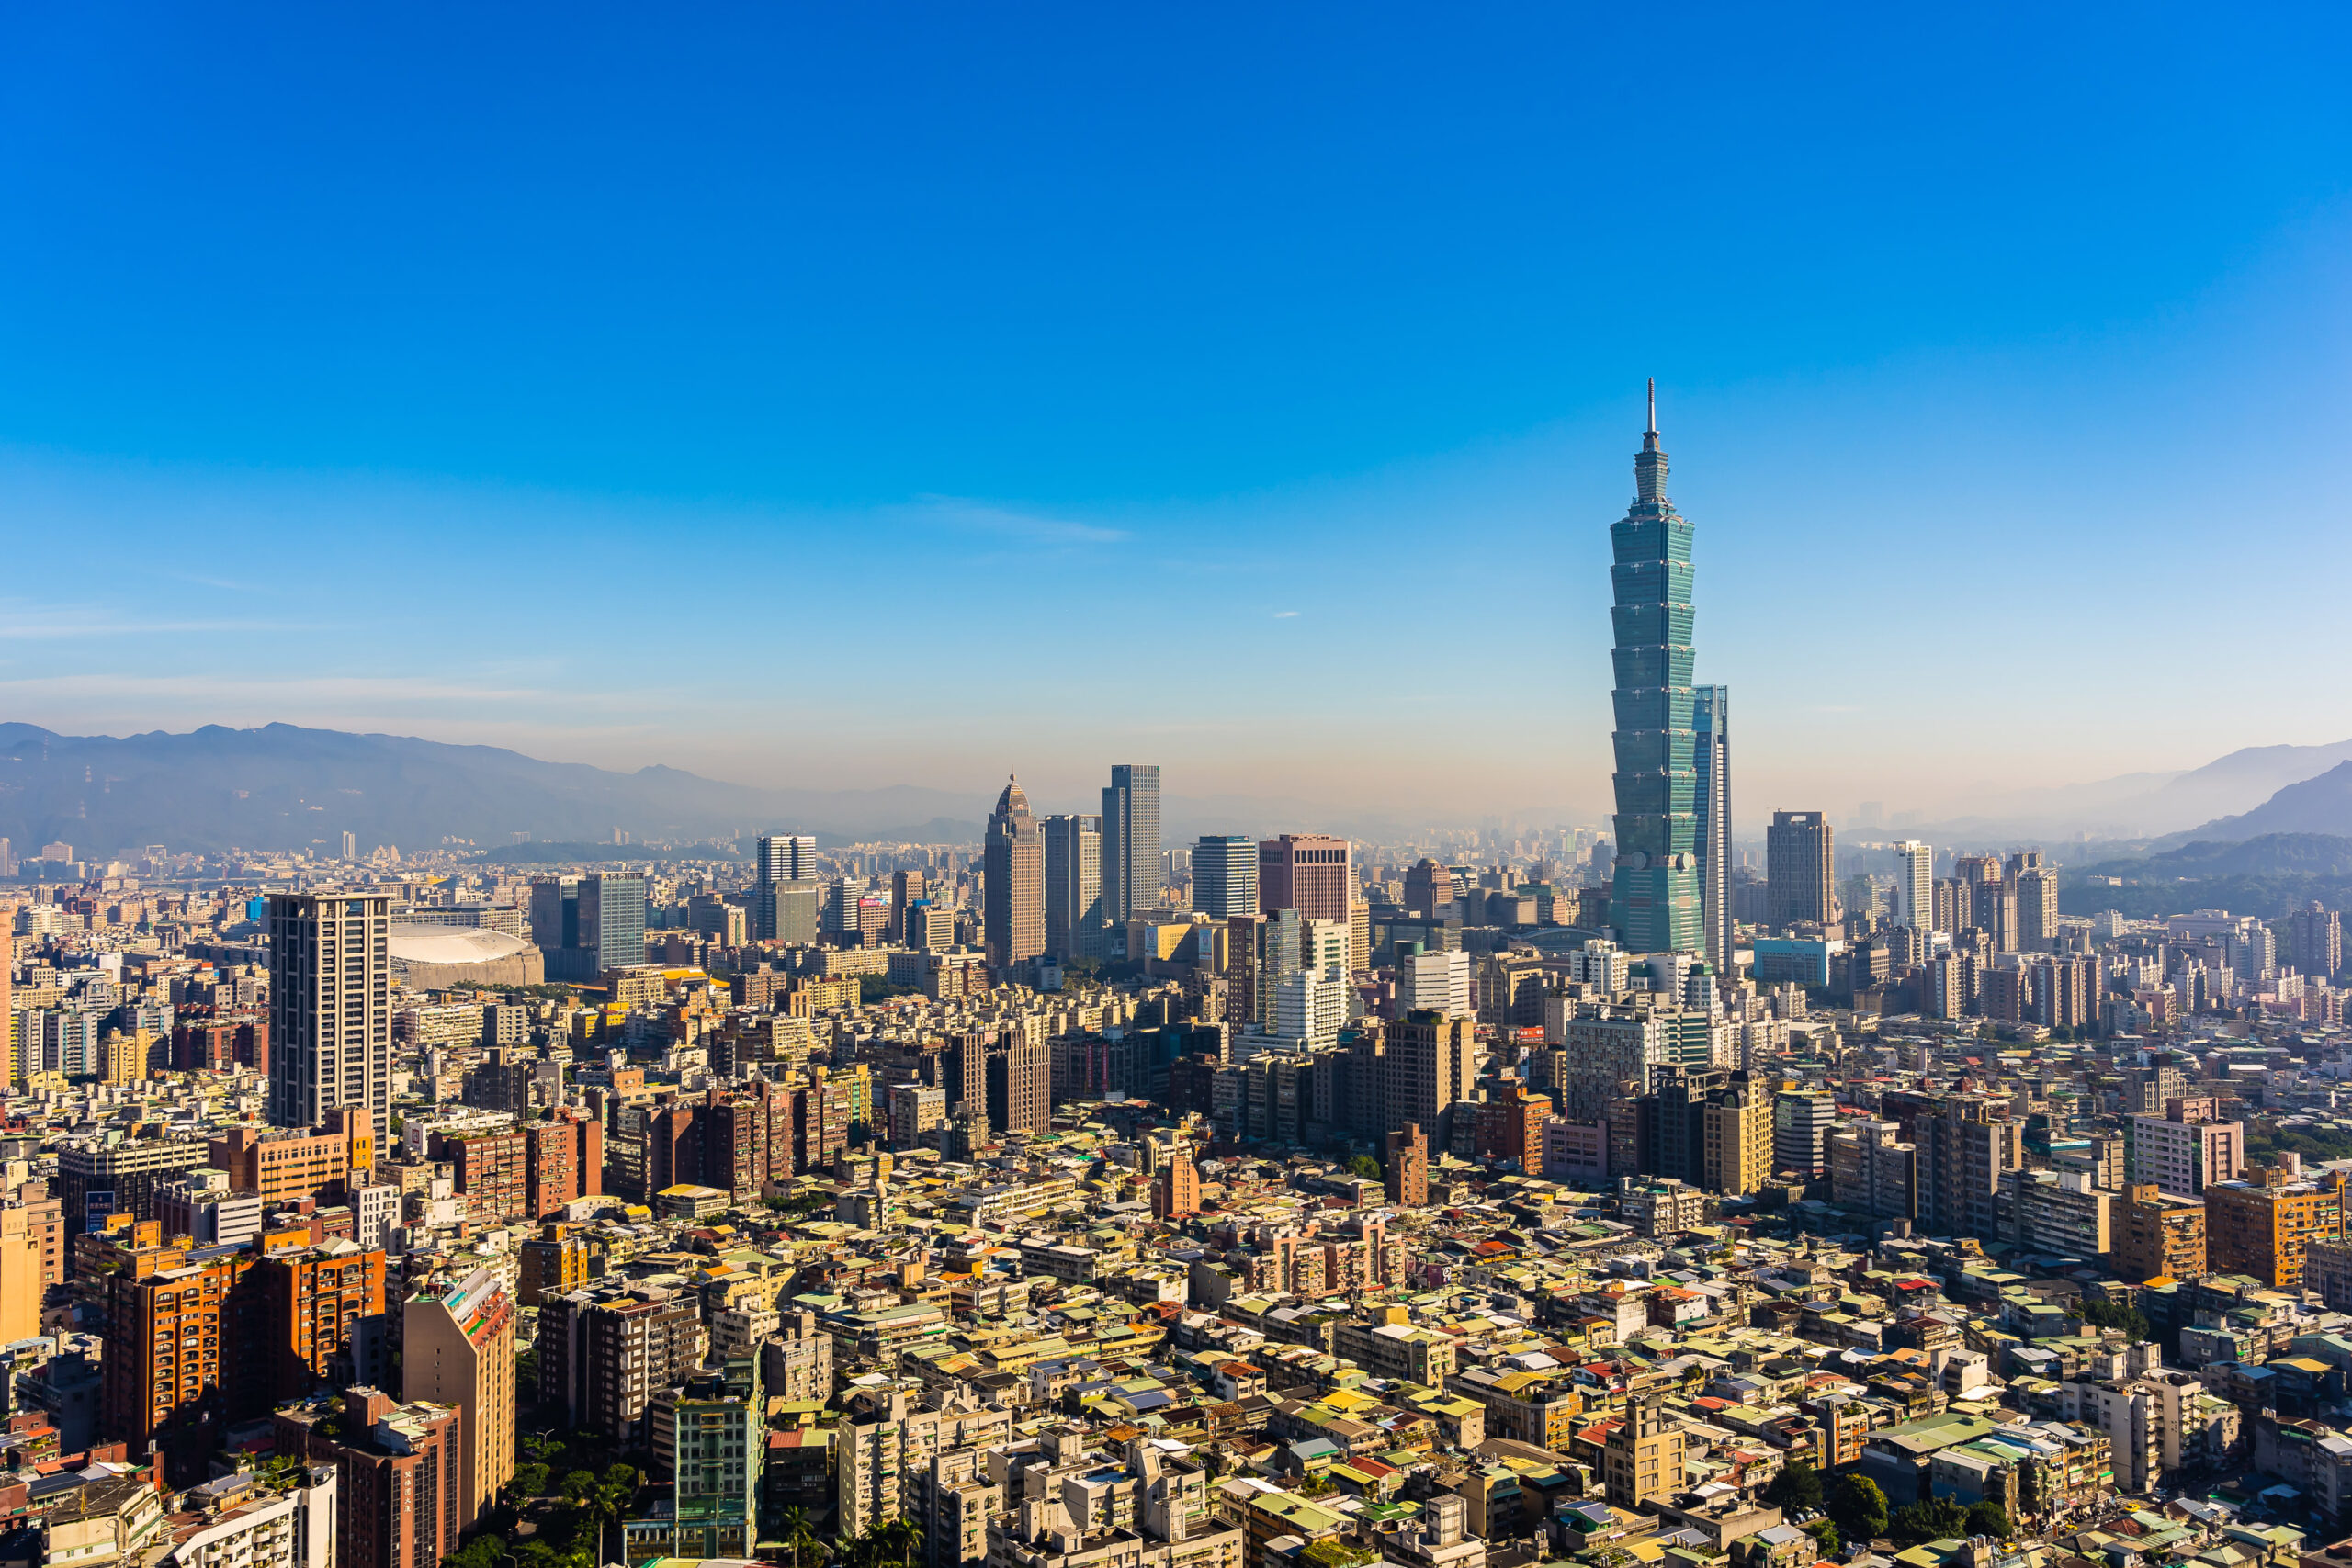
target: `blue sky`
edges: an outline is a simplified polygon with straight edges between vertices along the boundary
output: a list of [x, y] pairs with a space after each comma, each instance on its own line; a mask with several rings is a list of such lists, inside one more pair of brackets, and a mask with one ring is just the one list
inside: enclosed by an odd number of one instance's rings
[[1698, 527], [1700, 674], [1734, 686], [1744, 812], [1873, 799], [1931, 809], [2001, 784], [2192, 765], [2240, 744], [2344, 739], [2347, 494], [2347, 19], [2337, 8], [1773, 8], [993, 7], [181, 9], [12, 12], [0, 57], [0, 513], [14, 520], [0, 583], [0, 714], [78, 732], [281, 719], [474, 740], [629, 767], [658, 760], [753, 782], [986, 787], [1012, 766], [1060, 806], [1117, 760], [1160, 760], [1173, 792], [1298, 795], [1440, 814], [1599, 811], [1606, 791], [1606, 525], [1625, 504], [1645, 376], [1657, 376], [1675, 496]]

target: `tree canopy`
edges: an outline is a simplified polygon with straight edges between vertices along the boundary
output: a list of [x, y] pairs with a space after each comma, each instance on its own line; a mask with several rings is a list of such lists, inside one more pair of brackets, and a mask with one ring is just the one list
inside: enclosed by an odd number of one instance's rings
[[1906, 1548], [1939, 1540], [1960, 1538], [1971, 1533], [1969, 1511], [1951, 1498], [1931, 1497], [1895, 1511], [1889, 1521], [1887, 1535], [1898, 1547]]
[[1844, 1539], [1868, 1541], [1887, 1533], [1889, 1516], [1888, 1499], [1875, 1482], [1859, 1475], [1843, 1478], [1829, 1499], [1827, 1512]]
[[2135, 1342], [2151, 1338], [2151, 1327], [2145, 1316], [2134, 1307], [2085, 1296], [2078, 1303], [2077, 1311], [2084, 1323], [2098, 1327], [2119, 1329]]
[[1821, 1511], [1824, 1503], [1825, 1490], [1818, 1472], [1812, 1465], [1800, 1459], [1789, 1462], [1771, 1482], [1765, 1493], [1765, 1501], [1790, 1514], [1801, 1511]]

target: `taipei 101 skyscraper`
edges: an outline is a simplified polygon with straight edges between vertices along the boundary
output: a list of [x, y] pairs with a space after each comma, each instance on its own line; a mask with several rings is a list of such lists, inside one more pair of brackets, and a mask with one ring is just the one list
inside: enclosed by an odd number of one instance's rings
[[1613, 611], [1615, 860], [1609, 916], [1623, 947], [1632, 954], [1702, 950], [1703, 946], [1693, 671], [1690, 524], [1674, 511], [1664, 491], [1668, 459], [1658, 445], [1654, 380], [1650, 382], [1648, 428], [1634, 461], [1637, 493], [1625, 517], [1611, 525]]

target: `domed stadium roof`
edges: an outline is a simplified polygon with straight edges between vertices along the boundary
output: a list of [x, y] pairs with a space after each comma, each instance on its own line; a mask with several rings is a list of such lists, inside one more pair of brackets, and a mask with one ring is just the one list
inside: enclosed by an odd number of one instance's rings
[[390, 926], [389, 941], [390, 957], [402, 962], [445, 964], [478, 964], [512, 958], [530, 949], [531, 944], [520, 937], [490, 929], [395, 922]]

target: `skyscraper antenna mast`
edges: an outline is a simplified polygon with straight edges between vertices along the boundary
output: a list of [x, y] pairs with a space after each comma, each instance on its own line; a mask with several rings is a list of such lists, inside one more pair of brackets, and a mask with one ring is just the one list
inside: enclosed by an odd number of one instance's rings
[[1649, 378], [1647, 383], [1648, 419], [1645, 434], [1653, 435], [1657, 434], [1656, 414], [1655, 378]]

